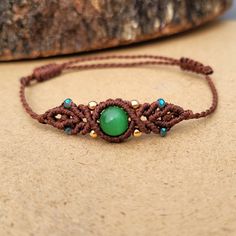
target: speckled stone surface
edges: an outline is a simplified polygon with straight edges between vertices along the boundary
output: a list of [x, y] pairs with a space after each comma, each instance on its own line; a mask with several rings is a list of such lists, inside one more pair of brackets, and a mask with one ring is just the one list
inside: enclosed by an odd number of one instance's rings
[[132, 43], [172, 34], [189, 29], [213, 19], [226, 10], [231, 4], [232, 0], [207, 0], [203, 1], [195, 0], [119, 0], [55, 0], [51, 1], [41, 0], [2, 0], [0, 6], [0, 60], [8, 60], [24, 58], [46, 57], [47, 56], [80, 52]]

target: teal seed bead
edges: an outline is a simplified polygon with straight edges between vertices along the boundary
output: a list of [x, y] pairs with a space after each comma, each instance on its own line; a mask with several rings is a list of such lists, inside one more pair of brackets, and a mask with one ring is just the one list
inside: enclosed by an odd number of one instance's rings
[[167, 133], [167, 129], [166, 128], [162, 128], [161, 127], [160, 132], [161, 137], [165, 137]]
[[67, 135], [71, 135], [72, 131], [72, 128], [70, 127], [66, 127], [64, 130], [64, 131]]
[[159, 108], [164, 108], [166, 104], [165, 100], [161, 98], [157, 100], [157, 105], [158, 103]]
[[65, 99], [63, 104], [64, 108], [68, 109], [71, 108], [72, 103], [72, 99], [68, 98], [66, 100]]

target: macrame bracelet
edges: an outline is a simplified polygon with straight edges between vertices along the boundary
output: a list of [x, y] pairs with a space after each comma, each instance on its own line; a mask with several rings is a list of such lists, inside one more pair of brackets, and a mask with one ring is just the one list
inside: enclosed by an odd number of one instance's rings
[[[85, 135], [89, 133], [91, 137], [95, 138], [98, 136], [107, 141], [118, 143], [123, 141], [131, 136], [139, 137], [143, 133], [147, 134], [151, 133], [160, 134], [163, 138], [173, 126], [184, 120], [197, 119], [208, 116], [215, 111], [218, 101], [218, 97], [216, 89], [209, 75], [214, 73], [210, 66], [205, 66], [201, 63], [187, 58], [182, 58], [179, 60], [167, 57], [151, 55], [109, 55], [103, 56], [81, 58], [61, 64], [50, 64], [35, 69], [31, 75], [21, 78], [20, 95], [21, 101], [26, 111], [32, 118], [37, 120], [41, 123], [50, 125], [61, 130], [64, 130], [66, 134], [80, 134]], [[145, 65], [155, 65], [177, 66], [184, 70], [202, 75], [208, 83], [212, 93], [212, 104], [208, 110], [199, 113], [195, 113], [191, 110], [186, 110], [179, 106], [167, 102], [161, 98], [151, 103], [140, 104], [137, 100], [127, 101], [120, 99], [109, 99], [103, 102], [97, 103], [95, 101], [89, 102], [87, 106], [82, 104], [76, 105], [69, 97], [60, 105], [47, 111], [43, 114], [39, 114], [35, 113], [26, 101], [25, 92], [25, 88], [36, 82], [42, 82], [53, 78], [59, 75], [63, 72], [69, 71], [80, 70], [104, 68], [140, 67]], [[113, 59], [120, 60], [132, 60], [124, 62], [106, 62]]]

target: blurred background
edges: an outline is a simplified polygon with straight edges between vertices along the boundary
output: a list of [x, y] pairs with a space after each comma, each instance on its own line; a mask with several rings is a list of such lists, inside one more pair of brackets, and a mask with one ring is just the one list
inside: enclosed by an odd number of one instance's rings
[[234, 0], [233, 2], [233, 8], [232, 6], [231, 10], [230, 10], [222, 17], [225, 19], [236, 19], [236, 4]]

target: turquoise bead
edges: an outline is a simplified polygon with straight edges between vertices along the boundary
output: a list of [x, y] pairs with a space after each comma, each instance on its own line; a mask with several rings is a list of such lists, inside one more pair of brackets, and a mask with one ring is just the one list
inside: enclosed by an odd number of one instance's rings
[[66, 100], [65, 99], [63, 104], [64, 108], [68, 109], [71, 108], [72, 103], [72, 99], [68, 98]]
[[161, 98], [157, 100], [157, 105], [158, 103], [159, 108], [164, 108], [166, 104], [165, 100]]
[[71, 135], [72, 131], [72, 128], [70, 127], [65, 127], [64, 131], [67, 135]]
[[113, 137], [123, 135], [121, 134], [125, 133], [128, 128], [129, 123], [128, 119], [128, 115], [126, 111], [122, 108], [117, 106], [109, 106], [103, 110], [100, 116], [99, 121], [101, 130], [106, 134]]
[[166, 128], [162, 128], [161, 127], [160, 132], [161, 137], [165, 137], [167, 133], [167, 129]]

